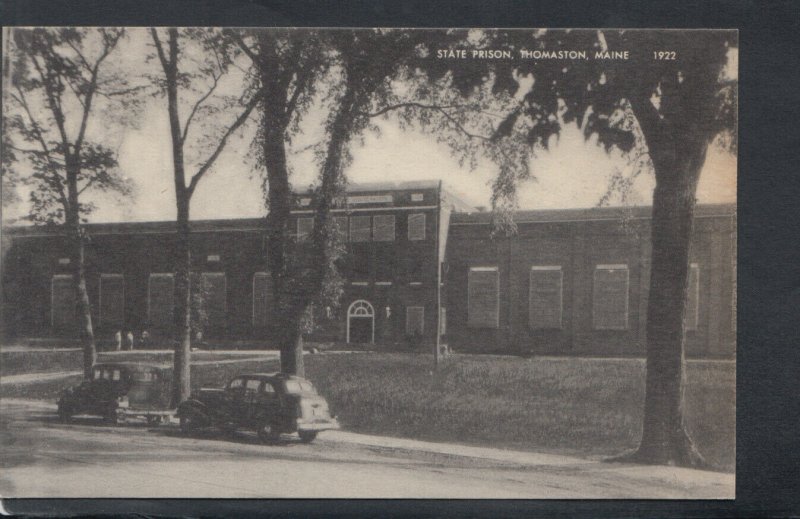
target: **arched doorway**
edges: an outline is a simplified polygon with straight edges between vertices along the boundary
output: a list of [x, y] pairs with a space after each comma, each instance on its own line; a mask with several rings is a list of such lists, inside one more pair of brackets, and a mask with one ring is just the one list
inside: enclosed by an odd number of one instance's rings
[[356, 300], [349, 306], [347, 314], [347, 343], [374, 343], [375, 323], [375, 315], [373, 306], [367, 300]]

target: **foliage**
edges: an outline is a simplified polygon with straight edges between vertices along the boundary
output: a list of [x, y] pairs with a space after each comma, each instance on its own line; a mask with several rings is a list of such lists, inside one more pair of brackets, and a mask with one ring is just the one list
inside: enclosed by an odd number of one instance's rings
[[18, 29], [13, 29], [13, 44], [11, 48], [11, 87], [7, 95], [5, 127], [5, 148], [13, 153], [4, 156], [4, 171], [13, 167], [20, 181], [30, 187], [30, 218], [37, 223], [62, 224], [71, 212], [84, 218], [94, 209], [93, 205], [78, 198], [86, 192], [110, 192], [125, 196], [130, 194], [130, 186], [119, 171], [114, 150], [100, 140], [100, 133], [91, 127], [91, 113], [106, 108], [135, 112], [137, 87], [131, 86], [127, 78], [109, 66], [109, 58], [125, 35], [123, 29], [87, 29], [71, 28], [49, 29]]

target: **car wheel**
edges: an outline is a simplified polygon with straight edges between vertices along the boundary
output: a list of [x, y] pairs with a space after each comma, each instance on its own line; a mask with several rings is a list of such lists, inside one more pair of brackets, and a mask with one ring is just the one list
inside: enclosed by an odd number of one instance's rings
[[263, 422], [258, 428], [257, 432], [259, 438], [263, 443], [268, 444], [276, 443], [279, 439], [280, 435], [279, 431], [269, 422]]
[[226, 435], [227, 435], [231, 436], [236, 434], [237, 430], [236, 424], [228, 422], [230, 423], [226, 423], [219, 426], [220, 430]]
[[121, 425], [122, 419], [117, 412], [117, 408], [113, 407], [108, 410], [104, 416], [104, 420], [107, 424], [116, 426], [117, 425]]
[[193, 434], [197, 429], [197, 421], [195, 417], [191, 414], [185, 414], [180, 416], [180, 429], [183, 434], [188, 435]]
[[299, 431], [298, 434], [300, 438], [300, 440], [304, 443], [311, 443], [315, 439], [317, 435], [317, 431]]
[[58, 406], [58, 414], [59, 420], [63, 423], [70, 423], [72, 418], [70, 413], [68, 409], [62, 406]]

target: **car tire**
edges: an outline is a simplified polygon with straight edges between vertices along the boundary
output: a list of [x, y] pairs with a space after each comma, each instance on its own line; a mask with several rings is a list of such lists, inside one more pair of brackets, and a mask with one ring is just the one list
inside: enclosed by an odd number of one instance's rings
[[302, 443], [312, 443], [317, 436], [318, 432], [316, 431], [298, 431], [298, 434]]
[[103, 418], [105, 423], [115, 426], [121, 425], [122, 423], [121, 417], [119, 415], [116, 408], [112, 406], [106, 413]]
[[264, 422], [258, 426], [257, 433], [259, 438], [263, 443], [268, 444], [272, 444], [276, 443], [279, 439], [280, 433], [272, 423], [268, 422]]
[[196, 432], [197, 428], [197, 419], [193, 414], [189, 413], [181, 415], [179, 420], [180, 426], [180, 431], [185, 435], [190, 435]]
[[63, 423], [70, 423], [72, 419], [72, 416], [68, 409], [62, 406], [58, 406], [58, 416], [59, 420]]

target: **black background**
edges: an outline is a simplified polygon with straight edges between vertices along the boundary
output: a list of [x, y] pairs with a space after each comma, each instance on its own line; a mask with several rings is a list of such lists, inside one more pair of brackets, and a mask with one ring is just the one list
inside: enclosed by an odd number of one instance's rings
[[269, 515], [313, 517], [476, 517], [775, 517], [800, 516], [800, 448], [798, 444], [800, 355], [800, 241], [798, 235], [800, 180], [800, 97], [800, 2], [713, 1], [661, 2], [627, 1], [606, 2], [576, 1], [501, 2], [495, 1], [267, 1], [110, 1], [0, 0], [0, 19], [4, 25], [110, 25], [283, 26], [518, 27], [740, 28], [739, 65], [740, 96], [738, 216], [737, 476], [735, 501], [584, 501], [327, 500], [3, 500], [6, 512], [37, 515], [134, 514], [149, 516], [234, 516]]

